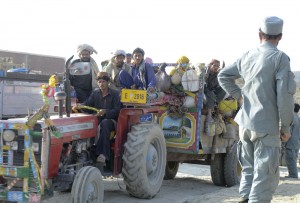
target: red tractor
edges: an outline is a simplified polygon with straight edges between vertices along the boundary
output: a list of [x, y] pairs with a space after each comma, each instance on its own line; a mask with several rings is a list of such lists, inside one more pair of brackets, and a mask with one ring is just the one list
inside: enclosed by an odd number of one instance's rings
[[[96, 164], [94, 154], [94, 144], [98, 131], [98, 119], [95, 115], [80, 113], [71, 113], [68, 70], [66, 76], [64, 83], [64, 91], [57, 92], [55, 97], [59, 102], [59, 115], [47, 117], [47, 105], [40, 109], [36, 114], [29, 118], [0, 120], [0, 184], [0, 200], [23, 202], [38, 202], [52, 195], [54, 191], [71, 191], [73, 203], [91, 202], [103, 202], [104, 192], [102, 177], [110, 175], [115, 176], [122, 174], [128, 192], [133, 196], [139, 198], [152, 198], [159, 192], [163, 179], [171, 179], [175, 178], [180, 163], [190, 163], [211, 165], [212, 180], [216, 185], [225, 186], [232, 186], [238, 183], [236, 150], [237, 132], [235, 124], [232, 118], [236, 109], [231, 107], [232, 100], [225, 101], [230, 110], [219, 109], [216, 117], [224, 119], [225, 129], [221, 133], [209, 136], [202, 132], [205, 117], [202, 113], [204, 74], [199, 75], [200, 90], [194, 93], [184, 92], [193, 96], [196, 102], [195, 107], [183, 107], [177, 102], [183, 99], [185, 95], [147, 95], [147, 91], [137, 90], [122, 90], [123, 109], [121, 109], [117, 123], [117, 130], [112, 132], [111, 147], [111, 158], [109, 164], [104, 167]], [[65, 67], [69, 67], [70, 58]]]

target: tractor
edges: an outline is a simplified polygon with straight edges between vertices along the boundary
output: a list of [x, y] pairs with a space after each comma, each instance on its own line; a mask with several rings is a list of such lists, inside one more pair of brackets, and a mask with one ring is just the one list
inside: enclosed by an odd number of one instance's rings
[[[199, 74], [197, 91], [191, 92], [183, 90], [180, 94], [176, 93], [159, 93], [151, 94], [143, 90], [122, 89], [121, 100], [124, 106], [121, 110], [118, 118], [116, 131], [111, 132], [111, 159], [106, 166], [99, 165], [95, 160], [94, 152], [95, 148], [95, 140], [98, 134], [98, 120], [95, 115], [83, 113], [72, 113], [71, 102], [70, 83], [68, 79], [71, 57], [66, 63], [66, 74], [61, 89], [56, 92], [54, 96], [58, 103], [57, 109], [58, 115], [48, 115], [49, 105], [47, 103], [33, 115], [29, 117], [4, 120], [0, 120], [0, 200], [16, 202], [39, 202], [52, 196], [54, 191], [71, 191], [72, 203], [93, 202], [103, 202], [104, 194], [103, 176], [122, 176], [128, 193], [134, 197], [146, 199], [152, 198], [159, 192], [164, 179], [175, 179], [180, 163], [189, 163], [210, 165], [212, 181], [216, 185], [229, 187], [238, 183], [236, 149], [237, 137], [237, 126], [233, 119], [237, 109], [235, 100], [226, 100], [216, 107], [214, 129], [215, 133], [208, 135], [204, 132], [205, 110], [202, 105], [205, 100], [203, 91], [204, 85], [204, 73]], [[194, 99], [195, 103], [194, 107], [181, 105], [187, 94]], [[85, 106], [81, 108], [93, 109]]]

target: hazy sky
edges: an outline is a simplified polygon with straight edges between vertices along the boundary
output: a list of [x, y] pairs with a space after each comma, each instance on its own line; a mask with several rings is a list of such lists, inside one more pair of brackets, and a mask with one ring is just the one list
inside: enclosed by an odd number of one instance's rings
[[1, 0], [0, 25], [0, 49], [4, 50], [24, 52], [65, 57], [66, 58], [76, 53], [77, 44], [87, 43], [91, 45], [98, 51], [98, 55], [92, 55], [99, 62], [110, 57], [110, 52], [116, 49], [123, 49], [127, 52], [132, 52], [134, 48], [139, 47], [143, 48], [148, 56], [152, 58], [154, 62], [176, 62], [179, 57], [184, 55], [191, 59], [191, 62], [208, 62], [213, 58], [224, 60], [226, 64], [232, 63], [244, 52], [259, 45], [258, 31], [261, 21], [265, 16], [275, 15], [284, 19], [283, 38], [278, 47], [290, 56], [292, 70], [300, 70], [300, 58], [298, 50], [300, 46], [299, 31], [300, 22], [299, 1], [295, 0], [85, 0], [81, 1], [77, 0]]

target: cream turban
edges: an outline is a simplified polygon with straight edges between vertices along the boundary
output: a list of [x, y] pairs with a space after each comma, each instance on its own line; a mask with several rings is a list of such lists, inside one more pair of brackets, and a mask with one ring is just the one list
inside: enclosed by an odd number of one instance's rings
[[82, 45], [78, 45], [77, 52], [79, 54], [84, 50], [86, 50], [90, 52], [90, 54], [96, 53], [97, 55], [97, 51], [91, 46], [87, 44], [80, 44]]

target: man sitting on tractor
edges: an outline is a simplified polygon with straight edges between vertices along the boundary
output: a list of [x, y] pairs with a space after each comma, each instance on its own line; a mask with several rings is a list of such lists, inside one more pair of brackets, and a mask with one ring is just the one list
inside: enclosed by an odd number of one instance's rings
[[124, 50], [117, 50], [112, 53], [113, 55], [112, 59], [111, 60], [108, 64], [108, 65], [103, 68], [104, 71], [108, 73], [110, 78], [111, 78], [110, 86], [109, 87], [116, 90], [120, 91], [121, 90], [121, 86], [119, 76], [121, 70], [123, 70], [129, 72], [130, 68], [131, 68], [130, 65], [129, 65], [124, 62], [125, 56], [126, 55]]
[[[98, 139], [96, 145], [96, 149], [95, 154], [96, 152], [97, 157], [96, 161], [106, 166], [106, 161], [110, 159], [110, 132], [116, 130], [116, 122], [122, 105], [120, 101], [119, 92], [108, 87], [110, 79], [107, 72], [99, 72], [96, 78], [99, 89], [94, 90], [90, 96], [82, 105], [93, 107], [99, 110], [96, 115], [99, 119], [99, 127], [100, 127]], [[74, 111], [79, 108], [78, 103], [73, 108]]]
[[96, 76], [99, 71], [98, 66], [94, 59], [90, 56], [94, 53], [98, 54], [97, 53], [97, 51], [91, 46], [87, 44], [83, 44], [79, 45], [77, 50], [79, 58], [79, 59], [74, 60], [71, 65], [74, 65], [81, 62], [86, 62], [90, 63], [91, 69], [88, 74], [75, 74], [77, 75], [70, 74], [69, 78], [72, 86], [74, 87], [76, 93], [76, 97], [79, 103], [83, 102], [88, 98], [91, 93], [93, 89], [97, 88], [97, 85], [95, 81]]
[[120, 77], [120, 83], [123, 88], [132, 89], [139, 89], [148, 90], [149, 92], [153, 92], [155, 91], [156, 83], [156, 79], [154, 71], [152, 65], [148, 63], [144, 60], [144, 56], [145, 54], [144, 50], [140, 48], [136, 48], [133, 52], [133, 56], [134, 62], [129, 71], [123, 71], [125, 70], [120, 71], [119, 79]]

